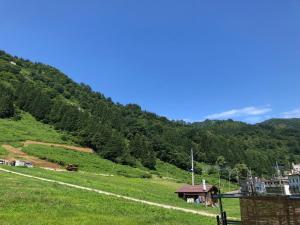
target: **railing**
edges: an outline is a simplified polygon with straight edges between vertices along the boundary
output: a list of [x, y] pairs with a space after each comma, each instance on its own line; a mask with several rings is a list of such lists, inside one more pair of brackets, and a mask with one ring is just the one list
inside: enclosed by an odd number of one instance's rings
[[217, 215], [216, 220], [217, 218], [217, 225], [227, 225], [231, 224], [240, 225], [242, 224], [241, 221], [229, 220], [227, 219], [227, 215], [225, 211], [223, 211], [223, 207], [222, 198], [239, 198], [243, 196], [240, 194], [221, 194], [220, 190], [219, 193], [217, 195], [213, 195], [212, 198], [217, 199], [219, 200], [220, 208], [220, 215]]

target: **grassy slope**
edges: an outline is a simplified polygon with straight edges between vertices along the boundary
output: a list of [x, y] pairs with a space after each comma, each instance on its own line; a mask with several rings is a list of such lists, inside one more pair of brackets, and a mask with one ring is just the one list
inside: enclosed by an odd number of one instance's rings
[[46, 184], [40, 181], [25, 178], [10, 174], [5, 174], [0, 172], [1, 181], [7, 185], [0, 185], [0, 215], [1, 225], [19, 225], [23, 224], [38, 225], [56, 224], [57, 225], [86, 225], [90, 224], [105, 225], [113, 225], [120, 224], [124, 225], [155, 224], [167, 225], [196, 224], [211, 225], [215, 224], [215, 219], [206, 217], [157, 208], [114, 198], [97, 194], [60, 186], [55, 184]]
[[[173, 165], [159, 161], [157, 163], [156, 170], [154, 171], [149, 170], [143, 167], [138, 168], [134, 168], [114, 163], [108, 160], [106, 160], [95, 154], [78, 152], [63, 149], [63, 148], [35, 145], [30, 145], [21, 149], [31, 155], [53, 162], [64, 165], [71, 164], [78, 164], [81, 170], [89, 172], [101, 173], [105, 173], [117, 175], [122, 175], [126, 177], [141, 177], [145, 174], [149, 173], [154, 175], [157, 175], [173, 182], [190, 182], [191, 176], [189, 172], [180, 169]], [[196, 182], [200, 183], [204, 178], [210, 184], [218, 185], [219, 180], [216, 176], [202, 175], [204, 176], [195, 175]], [[228, 188], [228, 182], [222, 180], [221, 184], [225, 192]], [[237, 186], [231, 185], [232, 189]]]
[[[119, 165], [103, 159], [95, 155], [88, 153], [83, 153], [46, 146], [31, 145], [22, 149], [27, 153], [56, 162], [75, 163], [79, 164], [80, 168], [80, 173], [75, 173], [46, 171], [39, 169], [32, 169], [23, 171], [23, 172], [44, 177], [95, 188], [145, 200], [146, 200], [188, 208], [199, 209], [215, 213], [218, 213], [218, 209], [206, 208], [205, 207], [192, 204], [191, 205], [178, 198], [174, 192], [184, 184], [178, 180], [183, 180], [189, 176], [189, 173], [178, 169], [173, 168], [169, 165], [165, 165], [160, 162], [160, 166], [157, 172], [162, 171], [162, 168], [171, 167], [174, 172], [173, 177], [177, 178], [177, 180], [166, 179], [155, 176], [151, 179], [129, 178], [137, 174], [135, 171], [141, 171], [142, 170]], [[225, 206], [229, 216], [239, 217], [239, 211], [238, 200], [234, 199], [229, 200], [225, 200]], [[112, 174], [115, 176], [103, 176], [98, 174]], [[200, 177], [196, 176], [196, 181], [201, 181]], [[165, 173], [169, 173], [166, 169]], [[124, 178], [124, 175], [129, 176]]]
[[[187, 204], [175, 195], [174, 191], [184, 183], [181, 182], [186, 182], [190, 180], [190, 174], [172, 165], [158, 161], [157, 171], [150, 171], [144, 168], [134, 168], [113, 163], [94, 154], [88, 153], [83, 153], [46, 146], [31, 145], [22, 149], [30, 154], [35, 155], [41, 158], [46, 158], [50, 161], [60, 162], [62, 164], [75, 163], [80, 165], [80, 173], [74, 173], [46, 171], [38, 168], [31, 169], [17, 168], [10, 167], [10, 169], [67, 182], [114, 192], [115, 193], [152, 201], [183, 207], [205, 210], [216, 213], [218, 209], [205, 208], [201, 206], [191, 205]], [[70, 138], [66, 135], [56, 131], [49, 126], [38, 122], [28, 114], [24, 114], [22, 120], [18, 121], [6, 120], [0, 120], [0, 129], [1, 133], [0, 142], [4, 143], [8, 143], [19, 146], [19, 142], [29, 139], [33, 140], [57, 143], [71, 143]], [[225, 208], [228, 212], [229, 216], [239, 216], [239, 210], [238, 201], [234, 200], [225, 200]], [[140, 179], [143, 175], [149, 173], [154, 174], [152, 179]], [[209, 183], [217, 183], [218, 179], [214, 177], [206, 177]], [[98, 174], [112, 174], [115, 176], [109, 177], [102, 176]], [[201, 182], [202, 177], [196, 175], [196, 182]], [[0, 147], [0, 155], [5, 154], [5, 150]], [[115, 210], [120, 210], [117, 205]], [[4, 187], [7, 188], [6, 182]], [[23, 191], [28, 191], [27, 188]]]
[[62, 148], [45, 146], [39, 145], [30, 145], [21, 149], [31, 155], [33, 155], [46, 160], [60, 164], [64, 166], [68, 164], [75, 164], [79, 165], [80, 169], [84, 171], [92, 172], [97, 173], [104, 173], [117, 175], [121, 175], [131, 177], [141, 177], [146, 174], [148, 174], [148, 172], [140, 169], [122, 165], [111, 162], [113, 161], [106, 160], [102, 158], [96, 154], [79, 152], [68, 150]]
[[13, 120], [5, 119], [0, 119], [0, 142], [10, 143], [19, 142], [27, 140], [42, 141], [56, 143], [72, 143], [71, 138], [69, 135], [59, 132], [55, 130], [50, 126], [39, 122], [34, 119], [30, 114], [24, 113], [22, 115], [22, 119], [17, 121]]
[[7, 153], [7, 152], [4, 148], [0, 146], [0, 157], [6, 155]]

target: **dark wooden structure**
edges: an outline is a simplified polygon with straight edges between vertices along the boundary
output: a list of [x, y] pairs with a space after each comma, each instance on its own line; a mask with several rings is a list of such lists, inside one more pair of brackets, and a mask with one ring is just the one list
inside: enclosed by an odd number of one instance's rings
[[179, 198], [182, 198], [186, 200], [190, 198], [192, 198], [195, 200], [199, 198], [200, 197], [201, 198], [201, 202], [206, 204], [207, 205], [212, 205], [217, 203], [218, 201], [217, 199], [213, 199], [212, 196], [218, 193], [218, 189], [216, 186], [208, 185], [202, 186], [204, 185], [193, 185], [195, 186], [189, 185], [185, 185], [176, 191], [175, 193], [177, 193]]
[[240, 197], [241, 219], [243, 225], [300, 225], [300, 197], [294, 196], [250, 196], [246, 197]]
[[70, 164], [66, 166], [66, 170], [76, 172], [74, 171], [78, 171], [78, 165], [72, 164]]

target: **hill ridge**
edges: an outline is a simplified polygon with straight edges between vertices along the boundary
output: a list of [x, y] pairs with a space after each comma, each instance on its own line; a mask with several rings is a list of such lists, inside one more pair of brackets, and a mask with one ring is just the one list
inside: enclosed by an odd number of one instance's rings
[[[265, 174], [269, 175], [273, 173], [273, 163], [277, 161], [288, 166], [289, 162], [300, 162], [300, 131], [296, 129], [274, 129], [263, 124], [251, 125], [233, 121], [223, 121], [207, 122], [207, 124], [189, 124], [178, 121], [171, 121], [164, 117], [142, 110], [140, 106], [135, 104], [122, 105], [114, 102], [100, 93], [93, 91], [88, 85], [76, 83], [64, 74], [53, 67], [12, 56], [0, 50], [0, 102], [4, 102], [0, 109], [0, 117], [4, 118], [11, 117], [18, 119], [19, 109], [29, 113], [42, 122], [50, 125], [71, 135], [78, 144], [94, 149], [96, 153], [107, 159], [123, 164], [134, 166], [141, 164], [150, 169], [155, 170], [157, 159], [173, 164], [185, 170], [190, 169], [190, 148], [194, 149], [195, 161], [208, 163], [213, 165], [222, 162], [224, 169], [223, 177], [227, 177], [230, 169], [239, 168], [239, 164], [246, 164], [258, 175]], [[198, 168], [199, 173], [202, 168]]]

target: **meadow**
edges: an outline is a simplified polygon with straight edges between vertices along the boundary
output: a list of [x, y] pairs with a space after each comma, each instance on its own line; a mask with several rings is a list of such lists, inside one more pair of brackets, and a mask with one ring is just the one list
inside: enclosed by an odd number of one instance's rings
[[134, 168], [127, 166], [119, 164], [114, 163], [111, 161], [102, 158], [96, 154], [92, 153], [87, 153], [68, 150], [61, 148], [48, 146], [36, 145], [28, 145], [30, 146], [23, 147], [22, 150], [30, 155], [36, 156], [42, 159], [52, 162], [56, 163], [64, 167], [69, 164], [77, 164], [80, 168], [80, 170], [89, 172], [100, 173], [105, 173], [117, 175], [121, 175], [129, 177], [148, 177], [151, 175], [146, 171], [142, 170], [138, 168]]
[[0, 157], [3, 156], [7, 155], [7, 150], [5, 150], [1, 145], [0, 148]]
[[184, 224], [189, 225], [195, 224], [210, 225], [215, 224], [215, 219], [213, 218], [196, 215], [154, 207], [106, 196], [65, 187], [55, 184], [48, 184], [32, 179], [25, 178], [15, 175], [0, 172], [1, 181], [6, 185], [0, 185], [0, 217], [1, 225], [21, 225], [25, 224], [36, 225], [46, 225], [50, 224], [63, 225], [88, 225], [92, 224], [103, 225], [137, 225], [144, 224], [153, 225], [157, 224], [164, 225], [180, 225]]
[[[59, 164], [62, 168], [69, 164], [79, 164], [79, 172], [62, 172], [47, 170], [39, 168], [4, 167], [11, 170], [41, 177], [97, 189], [153, 202], [208, 212], [216, 215], [220, 208], [207, 208], [201, 205], [189, 204], [178, 198], [174, 192], [185, 183], [191, 183], [191, 173], [180, 169], [175, 166], [158, 160], [155, 170], [150, 170], [140, 165], [135, 168], [124, 165], [114, 163], [101, 157], [95, 153], [88, 153], [69, 150], [59, 147], [39, 145], [29, 145], [24, 148], [22, 141], [29, 140], [56, 143], [61, 143], [74, 145], [74, 138], [37, 121], [28, 114], [24, 113], [21, 120], [0, 120], [0, 144], [9, 144], [22, 149], [26, 153], [51, 162]], [[1, 224], [21, 224], [111, 224], [202, 224], [207, 225], [216, 223], [214, 218], [196, 216], [192, 214], [184, 213], [147, 206], [99, 195], [78, 190], [71, 190], [67, 188], [34, 180], [0, 172], [2, 185], [0, 185], [0, 216]], [[239, 217], [239, 203], [237, 199], [224, 199], [224, 207], [230, 217]], [[196, 175], [195, 179], [198, 184], [204, 179], [210, 184], [219, 184], [218, 175], [209, 175], [205, 173], [201, 175]], [[237, 185], [231, 184], [221, 179], [221, 187], [223, 192], [236, 189]], [[0, 157], [5, 157], [7, 151], [0, 146]], [[24, 220], [20, 219], [29, 214], [35, 216]], [[118, 218], [114, 213], [121, 214]], [[19, 222], [19, 220], [26, 221], [23, 223]]]
[[[26, 153], [54, 162], [60, 163], [61, 165], [72, 164], [79, 164], [79, 172], [75, 173], [50, 171], [37, 168], [30, 169], [18, 168], [9, 168], [29, 174], [83, 186], [90, 187], [123, 195], [140, 199], [186, 208], [196, 209], [217, 214], [220, 208], [211, 208], [200, 205], [188, 204], [177, 196], [174, 192], [184, 184], [184, 179], [190, 177], [190, 173], [179, 169], [172, 174], [173, 178], [161, 176], [160, 172], [168, 167], [173, 167], [167, 164], [158, 168], [151, 178], [145, 179], [143, 173], [148, 173], [149, 171], [144, 171], [140, 168], [133, 168], [113, 163], [111, 161], [105, 160], [95, 154], [72, 151], [54, 147], [33, 145], [22, 148]], [[235, 199], [225, 199], [224, 204], [225, 208], [229, 216], [235, 217], [239, 217], [239, 202]], [[202, 176], [196, 176], [196, 182], [200, 183], [202, 180]], [[225, 187], [227, 187], [226, 182], [222, 181]], [[210, 178], [214, 181], [218, 180], [215, 178]], [[163, 173], [169, 173], [165, 169]]]
[[10, 119], [0, 119], [0, 143], [13, 143], [11, 144], [19, 148], [21, 142], [27, 140], [41, 141], [55, 143], [67, 143], [74, 144], [72, 140], [73, 137], [65, 133], [56, 131], [52, 126], [38, 122], [34, 117], [27, 113], [22, 112], [20, 120]]

